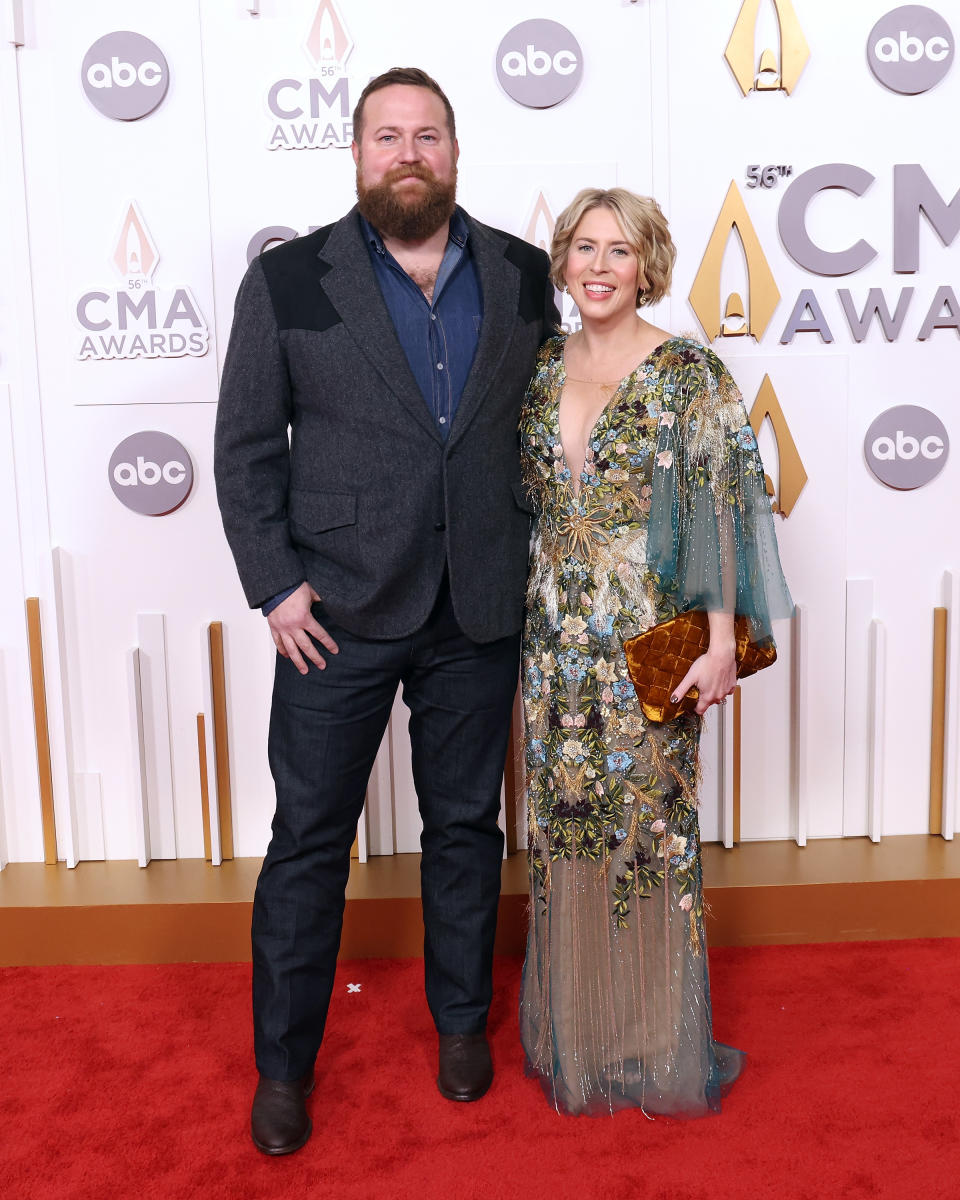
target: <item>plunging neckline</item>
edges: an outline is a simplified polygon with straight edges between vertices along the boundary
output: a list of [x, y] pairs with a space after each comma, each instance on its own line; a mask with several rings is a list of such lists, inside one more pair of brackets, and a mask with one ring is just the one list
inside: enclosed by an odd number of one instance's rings
[[640, 370], [644, 365], [668, 343], [675, 338], [671, 335], [653, 348], [637, 364], [630, 373], [620, 380], [611, 396], [601, 409], [587, 434], [583, 460], [576, 478], [571, 472], [561, 430], [560, 411], [566, 379], [565, 342], [559, 358], [560, 375], [555, 416], [557, 436], [561, 449], [561, 456], [564, 468], [570, 477], [571, 488], [574, 499], [578, 498], [582, 489], [581, 479], [586, 463], [586, 450], [589, 446], [599, 425], [613, 408], [623, 388]]

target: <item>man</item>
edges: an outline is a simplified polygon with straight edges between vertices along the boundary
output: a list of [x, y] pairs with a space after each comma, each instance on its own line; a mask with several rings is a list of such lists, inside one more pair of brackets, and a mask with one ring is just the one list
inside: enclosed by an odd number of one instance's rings
[[224, 526], [250, 606], [263, 606], [278, 653], [268, 742], [277, 800], [270, 844], [258, 882], [252, 922], [255, 1049], [260, 1078], [251, 1115], [253, 1141], [266, 1154], [288, 1154], [304, 1144], [312, 1131], [306, 1107], [332, 986], [352, 844], [369, 776], [399, 685], [410, 709], [414, 775], [423, 823], [422, 862], [426, 995], [439, 1035], [438, 1088], [451, 1101], [482, 1097], [493, 1077], [485, 1032], [500, 878], [499, 790], [516, 681], [527, 559], [529, 511], [520, 483], [516, 420], [538, 347], [558, 320], [545, 253], [478, 223], [455, 205], [457, 146], [452, 108], [437, 83], [419, 69], [394, 69], [368, 83], [354, 113], [358, 206], [338, 222], [270, 251], [253, 263], [241, 286], [224, 372], [216, 430], [216, 478]]

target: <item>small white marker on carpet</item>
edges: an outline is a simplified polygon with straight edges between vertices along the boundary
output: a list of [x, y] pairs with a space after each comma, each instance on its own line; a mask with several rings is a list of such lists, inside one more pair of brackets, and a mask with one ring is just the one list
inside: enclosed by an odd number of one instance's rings
[[358, 983], [348, 983], [347, 986], [348, 993], [360, 993], [362, 988], [362, 984]]

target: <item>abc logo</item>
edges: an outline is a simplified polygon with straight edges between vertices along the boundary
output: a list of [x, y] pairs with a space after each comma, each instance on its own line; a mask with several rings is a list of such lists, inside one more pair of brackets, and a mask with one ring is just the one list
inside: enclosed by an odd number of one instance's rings
[[867, 463], [874, 475], [887, 486], [902, 490], [910, 490], [928, 483], [940, 473], [948, 457], [949, 441], [946, 429], [937, 416], [922, 407], [904, 405], [889, 409], [874, 420], [867, 431], [864, 443], [864, 451]]
[[130, 121], [142, 118], [159, 106], [165, 96], [169, 81], [169, 70], [163, 54], [151, 40], [135, 32], [120, 31], [101, 36], [88, 50], [81, 67], [81, 83], [88, 98], [102, 114], [112, 119]]
[[882, 17], [874, 26], [869, 36], [867, 50], [868, 61], [873, 74], [884, 87], [901, 94], [917, 94], [929, 90], [942, 80], [951, 66], [954, 54], [954, 39], [949, 25], [937, 12], [924, 6], [908, 5], [896, 9]]
[[578, 85], [582, 74], [582, 52], [576, 39], [562, 24], [546, 19], [533, 19], [521, 23], [510, 30], [502, 40], [497, 52], [497, 75], [501, 86], [508, 96], [525, 107], [546, 108], [558, 104], [570, 96]]
[[167, 434], [157, 431], [144, 431], [125, 438], [114, 450], [108, 466], [108, 477], [113, 492], [125, 506], [140, 514], [153, 516], [166, 515], [180, 506], [188, 496], [193, 482], [193, 469], [189, 454], [179, 441]]

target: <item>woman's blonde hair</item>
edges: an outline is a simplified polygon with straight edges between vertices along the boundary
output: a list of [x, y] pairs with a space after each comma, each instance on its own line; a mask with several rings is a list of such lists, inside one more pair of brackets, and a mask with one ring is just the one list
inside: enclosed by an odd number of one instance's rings
[[646, 281], [646, 287], [638, 288], [637, 306], [654, 304], [668, 294], [677, 251], [669, 234], [668, 222], [654, 198], [637, 195], [623, 188], [602, 189], [588, 188], [580, 191], [557, 218], [550, 252], [552, 281], [559, 289], [565, 287], [564, 272], [569, 251], [576, 229], [586, 213], [601, 206], [613, 212], [628, 242], [637, 253], [640, 273]]

